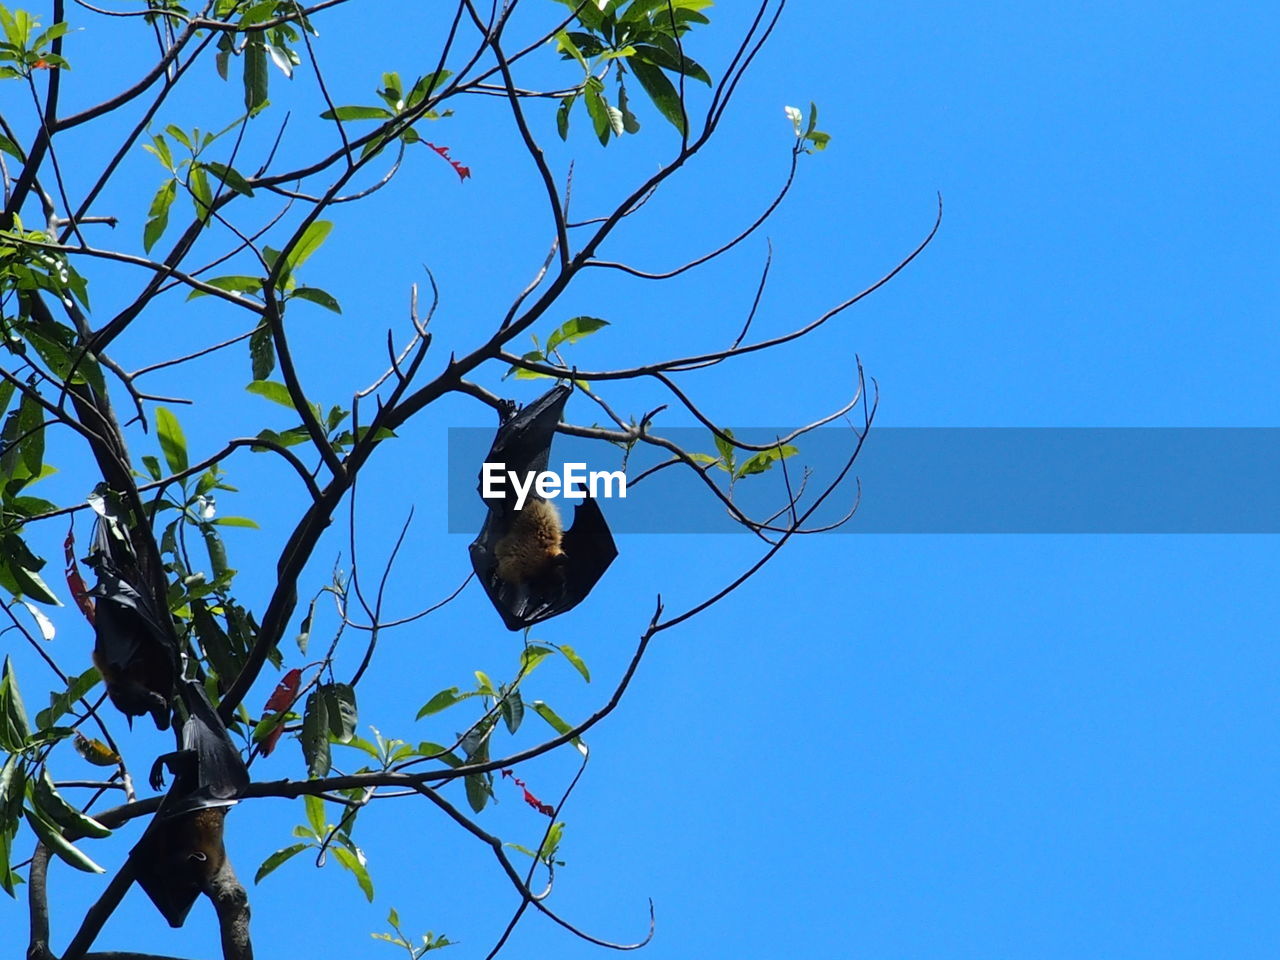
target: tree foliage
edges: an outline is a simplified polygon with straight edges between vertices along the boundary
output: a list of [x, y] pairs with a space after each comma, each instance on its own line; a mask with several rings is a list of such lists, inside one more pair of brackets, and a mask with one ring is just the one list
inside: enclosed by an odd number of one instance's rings
[[[1, 170], [0, 327], [8, 357], [0, 374], [0, 576], [9, 640], [39, 651], [48, 675], [19, 677], [6, 657], [0, 691], [0, 886], [13, 897], [24, 882], [31, 901], [30, 957], [84, 957], [136, 874], [129, 859], [98, 887], [96, 906], [83, 920], [50, 914], [49, 858], [98, 874], [95, 847], [113, 832], [138, 834], [161, 800], [138, 793], [135, 774], [156, 758], [137, 755], [87, 658], [48, 646], [63, 624], [94, 617], [95, 599], [82, 572], [91, 520], [126, 542], [175, 634], [182, 676], [202, 686], [251, 766], [289, 739], [301, 746], [294, 780], [253, 781], [238, 799], [300, 798], [302, 821], [289, 841], [255, 869], [258, 882], [303, 852], [331, 856], [371, 901], [375, 884], [356, 836], [358, 814], [415, 798], [491, 848], [519, 901], [491, 949], [495, 955], [528, 910], [557, 916], [534, 879], [554, 877], [573, 778], [555, 798], [537, 795], [520, 776], [520, 763], [562, 749], [587, 762], [585, 734], [617, 707], [653, 637], [694, 617], [730, 593], [795, 536], [814, 531], [813, 514], [847, 476], [875, 411], [859, 370], [857, 392], [842, 409], [767, 443], [747, 443], [703, 411], [686, 386], [702, 370], [798, 341], [886, 282], [920, 252], [931, 237], [873, 285], [791, 331], [753, 340], [754, 305], [726, 346], [609, 369], [583, 370], [573, 360], [578, 343], [609, 328], [606, 308], [566, 317], [565, 296], [587, 274], [670, 280], [718, 257], [754, 234], [785, 197], [803, 156], [828, 145], [815, 107], [785, 109], [794, 129], [786, 180], [744, 227], [708, 253], [657, 272], [601, 257], [601, 247], [712, 139], [746, 70], [773, 30], [786, 2], [762, 0], [726, 62], [704, 65], [697, 56], [700, 35], [713, 27], [711, 0], [513, 0], [488, 7], [466, 0], [439, 8], [440, 42], [417, 77], [383, 71], [361, 104], [332, 99], [329, 68], [343, 60], [343, 31], [319, 32], [320, 23], [355, 1], [211, 0], [197, 9], [166, 0], [112, 12], [55, 0], [46, 11], [0, 7]], [[403, 624], [384, 616], [383, 587], [354, 567], [298, 602], [315, 549], [366, 471], [395, 471], [394, 445], [405, 426], [451, 393], [503, 411], [503, 378], [568, 381], [599, 410], [605, 424], [561, 424], [562, 432], [662, 454], [657, 465], [628, 477], [633, 487], [660, 470], [682, 470], [761, 542], [760, 556], [737, 579], [688, 609], [670, 614], [659, 600], [612, 692], [588, 717], [570, 720], [526, 688], [541, 663], [559, 657], [586, 681], [592, 671], [574, 646], [525, 639], [505, 679], [476, 671], [474, 687], [448, 686], [423, 701], [419, 720], [448, 711], [463, 732], [445, 743], [385, 735], [361, 724], [358, 694], [382, 633]], [[435, 132], [440, 122], [494, 97], [504, 104], [513, 164], [529, 165], [544, 196], [548, 253], [502, 314], [472, 327], [470, 339], [435, 345], [430, 325], [448, 278], [404, 282], [413, 304], [407, 321], [364, 336], [387, 339], [386, 368], [349, 378], [341, 401], [322, 400], [296, 364], [299, 319], [315, 308], [345, 317], [365, 310], [329, 291], [312, 257], [342, 240], [333, 211], [396, 186], [406, 166], [439, 164], [444, 182], [487, 190]], [[276, 459], [297, 481], [272, 583], [242, 583], [227, 533], [261, 519], [221, 513], [218, 496], [234, 493], [251, 457]], [[630, 136], [670, 138], [668, 162], [624, 189], [618, 204], [581, 221], [569, 216], [572, 170], [554, 167], [542, 145], [551, 136], [581, 147], [587, 164], [605, 169]], [[845, 466], [810, 489], [805, 475], [776, 513], [751, 517], [733, 496], [736, 482], [786, 466], [805, 432], [851, 414], [859, 421]], [[152, 394], [147, 377], [165, 368], [208, 379], [215, 363], [217, 383], [240, 380], [287, 417], [248, 435], [219, 435], [218, 408]], [[63, 109], [68, 90], [103, 96], [77, 69], [76, 49], [110, 30], [157, 48], [154, 64], [134, 82], [73, 113]], [[659, 433], [660, 409], [623, 417], [606, 399], [613, 383], [652, 381], [708, 430], [707, 452], [686, 449]], [[509, 778], [547, 825], [533, 845], [504, 844], [482, 825], [497, 780]], [[214, 891], [226, 957], [251, 955], [244, 892], [234, 877]], [[290, 102], [301, 99], [327, 136], [295, 143], [272, 94], [291, 77]], [[218, 341], [179, 319], [192, 301], [240, 321], [240, 333]], [[447, 935], [408, 936], [393, 909], [383, 939], [416, 956], [450, 945]], [[186, 86], [213, 70], [223, 81], [223, 100], [199, 110], [179, 104]], [[62, 578], [50, 575], [40, 535], [69, 521]], [[80, 489], [56, 500], [39, 496], [54, 462]], [[545, 725], [546, 739], [515, 751], [504, 740], [530, 721]], [[319, 604], [335, 605], [341, 625], [320, 644], [313, 630]], [[137, 337], [164, 343], [164, 359], [133, 368]], [[123, 174], [144, 150], [152, 162], [147, 181]], [[19, 686], [32, 696], [49, 688], [48, 706], [31, 715]], [[219, 129], [219, 109], [240, 114]]]

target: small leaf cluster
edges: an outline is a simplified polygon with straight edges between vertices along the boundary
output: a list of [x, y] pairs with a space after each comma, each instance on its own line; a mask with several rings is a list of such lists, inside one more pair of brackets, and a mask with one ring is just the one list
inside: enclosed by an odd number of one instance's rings
[[29, 78], [34, 69], [70, 69], [70, 64], [62, 57], [51, 52], [50, 47], [54, 40], [64, 36], [71, 27], [67, 22], [59, 22], [41, 32], [39, 18], [23, 10], [12, 10], [0, 4], [0, 26], [5, 37], [0, 43], [0, 79]]
[[[683, 51], [682, 37], [695, 25], [711, 22], [702, 11], [712, 5], [711, 0], [587, 0], [559, 0], [576, 11], [579, 29], [561, 31], [554, 41], [562, 59], [576, 61], [583, 69], [583, 79], [575, 90], [561, 99], [556, 118], [560, 138], [567, 139], [571, 110], [581, 100], [602, 146], [612, 138], [638, 132], [641, 125], [631, 109], [626, 77], [632, 75], [656, 108], [683, 136], [688, 134], [688, 120], [680, 89], [666, 74], [712, 83], [707, 71]], [[611, 71], [616, 79], [617, 95], [611, 104], [604, 81]]]
[[[552, 361], [563, 367], [568, 367], [558, 351], [561, 346], [573, 344], [609, 325], [608, 321], [590, 316], [577, 316], [566, 321], [554, 330], [543, 346], [536, 335], [530, 334], [535, 348], [523, 354], [521, 359], [533, 363], [544, 363]], [[534, 379], [547, 377], [551, 375], [524, 368], [518, 364], [513, 364], [504, 375], [504, 378], [514, 375], [516, 379]]]
[[737, 459], [738, 449], [733, 443], [734, 435], [732, 429], [724, 428], [712, 436], [719, 456], [715, 457], [700, 453], [692, 454], [691, 458], [697, 463], [711, 465], [729, 474], [731, 485], [744, 477], [764, 473], [771, 469], [775, 463], [793, 456], [799, 452], [798, 448], [788, 443], [754, 453], [740, 464]]
[[[441, 69], [418, 77], [406, 93], [403, 82], [398, 72], [383, 72], [376, 94], [385, 106], [369, 105], [346, 105], [327, 110], [320, 114], [322, 119], [341, 121], [377, 120], [384, 123], [399, 118], [405, 118], [404, 125], [396, 125], [395, 138], [406, 144], [425, 142], [411, 124], [418, 119], [434, 120], [452, 115], [451, 109], [441, 112], [423, 109], [424, 103], [445, 85], [453, 75], [451, 71]], [[368, 140], [362, 148], [361, 158], [384, 148], [391, 138], [381, 135]]]
[[797, 140], [797, 147], [807, 153], [825, 150], [830, 140], [830, 135], [816, 128], [818, 113], [816, 105], [811, 101], [807, 123], [800, 108], [789, 106], [785, 107], [785, 113], [792, 122]]
[[[329, 445], [338, 454], [344, 453], [355, 443], [367, 435], [368, 427], [363, 425], [356, 431], [344, 426], [351, 412], [335, 404], [326, 414], [318, 404], [311, 403], [310, 408], [316, 421], [323, 427]], [[285, 384], [270, 380], [255, 380], [246, 385], [246, 390], [296, 412], [297, 408]], [[305, 426], [300, 424], [282, 431], [263, 429], [258, 432], [257, 438], [284, 447], [289, 447], [308, 441], [311, 437]], [[390, 429], [380, 428], [376, 434], [379, 441], [396, 436]], [[261, 452], [266, 447], [253, 447]]]
[[30, 495], [27, 488], [56, 471], [45, 460], [45, 429], [48, 413], [40, 388], [49, 383], [61, 393], [70, 387], [90, 388], [99, 393], [105, 390], [102, 371], [94, 355], [78, 345], [73, 329], [55, 322], [39, 322], [28, 314], [26, 292], [38, 289], [55, 291], [69, 300], [68, 292], [83, 302], [88, 300], [83, 280], [59, 257], [13, 240], [11, 234], [0, 240], [0, 289], [6, 293], [6, 305], [17, 301], [17, 315], [0, 315], [0, 335], [7, 350], [29, 374], [20, 382], [15, 375], [0, 382], [0, 413], [5, 414], [0, 430], [0, 585], [15, 597], [26, 597], [42, 603], [59, 605], [57, 597], [38, 573], [46, 563], [29, 549], [22, 537], [23, 526], [31, 518], [57, 509], [50, 501]]
[[[6, 312], [13, 309], [8, 301], [16, 294], [18, 316], [25, 319], [28, 315], [22, 294], [43, 291], [50, 293], [61, 302], [68, 303], [73, 299], [85, 310], [89, 310], [87, 283], [62, 253], [45, 249], [40, 245], [55, 244], [58, 239], [43, 231], [26, 231], [19, 216], [14, 215], [12, 229], [0, 231], [0, 290], [4, 297]], [[8, 340], [10, 331], [6, 319], [4, 331]]]
[[[509, 734], [514, 734], [524, 721], [526, 704], [520, 692], [521, 684], [543, 660], [559, 652], [586, 681], [590, 683], [590, 673], [586, 664], [573, 648], [568, 646], [530, 643], [522, 651], [517, 676], [509, 684], [496, 684], [482, 671], [475, 671], [476, 683], [474, 689], [464, 691], [455, 686], [442, 690], [429, 699], [417, 712], [417, 719], [438, 713], [471, 698], [479, 698], [484, 710], [482, 716], [458, 737], [456, 750], [442, 749], [438, 757], [453, 766], [489, 762], [491, 737], [501, 720]], [[493, 796], [492, 773], [468, 774], [463, 780], [468, 803], [475, 812], [481, 812]], [[573, 728], [542, 700], [534, 700], [527, 705], [560, 735]], [[586, 746], [576, 737], [574, 745], [585, 754]]]
[[[293, 835], [303, 841], [280, 849], [269, 855], [256, 872], [254, 880], [257, 884], [281, 865], [306, 850], [313, 849], [318, 851], [317, 865], [323, 865], [326, 852], [331, 850], [339, 864], [353, 876], [361, 890], [371, 903], [374, 898], [374, 889], [364, 852], [354, 841], [351, 834], [356, 820], [356, 807], [348, 808], [337, 825], [327, 823], [323, 799], [306, 794], [303, 799], [307, 823], [293, 827]], [[357, 799], [362, 791], [356, 790]]]
[[[218, 132], [202, 131], [197, 127], [188, 132], [174, 124], [167, 125], [162, 133], [152, 134], [151, 142], [143, 144], [144, 149], [153, 155], [171, 176], [161, 183], [152, 199], [144, 226], [143, 237], [144, 250], [149, 252], [168, 227], [170, 210], [181, 185], [191, 199], [197, 220], [206, 225], [210, 220], [216, 201], [225, 188], [248, 197], [254, 196], [252, 186], [233, 166], [202, 158], [205, 151], [227, 132], [240, 126], [242, 120], [238, 119]], [[188, 156], [177, 160], [169, 140], [187, 150]]]
[[276, 22], [286, 17], [296, 21], [313, 36], [319, 36], [303, 12], [301, 6], [292, 0], [267, 0], [246, 6], [238, 0], [219, 0], [215, 8], [216, 17], [224, 18], [237, 15], [235, 31], [224, 31], [219, 34], [215, 62], [216, 71], [223, 80], [229, 80], [229, 63], [232, 56], [240, 56], [242, 60], [242, 79], [245, 108], [252, 116], [269, 106], [269, 60], [287, 78], [291, 78], [295, 67], [302, 62], [296, 47], [302, 36], [291, 22]]
[[398, 912], [393, 908], [389, 911], [388, 922], [395, 933], [374, 933], [370, 935], [375, 939], [387, 942], [405, 949], [412, 960], [418, 960], [428, 952], [437, 949], [453, 945], [453, 942], [443, 935], [437, 936], [429, 931], [421, 937], [421, 946], [413, 944], [406, 936], [401, 928]]
[[332, 681], [320, 684], [308, 695], [305, 705], [300, 736], [300, 741], [309, 776], [315, 778], [326, 777], [332, 766], [330, 743], [349, 744], [354, 740], [358, 716], [355, 691], [349, 684]]
[[32, 731], [19, 690], [15, 672], [7, 656], [0, 674], [0, 749], [9, 754], [0, 769], [0, 888], [15, 897], [15, 884], [21, 880], [12, 869], [12, 844], [21, 820], [25, 820], [39, 839], [53, 853], [74, 868], [85, 872], [102, 873], [103, 869], [72, 842], [80, 838], [106, 838], [112, 832], [63, 797], [57, 789], [44, 758], [50, 746], [75, 734], [71, 728], [47, 726], [41, 721], [37, 731]]

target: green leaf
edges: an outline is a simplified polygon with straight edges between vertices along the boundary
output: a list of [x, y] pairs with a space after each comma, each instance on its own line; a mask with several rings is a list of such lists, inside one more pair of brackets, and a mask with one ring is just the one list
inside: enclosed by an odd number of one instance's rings
[[553, 858], [560, 844], [563, 834], [564, 822], [556, 822], [549, 829], [539, 849], [538, 856], [543, 862], [548, 862]]
[[432, 697], [418, 712], [415, 720], [442, 711], [467, 697], [460, 694], [459, 688], [455, 686], [441, 691]]
[[296, 412], [296, 408], [285, 384], [279, 382], [267, 380], [254, 380], [245, 387], [246, 391], [263, 397]]
[[554, 650], [548, 647], [536, 644], [530, 644], [522, 650], [520, 659], [521, 663], [520, 671], [522, 676], [526, 676], [533, 671], [539, 663], [548, 656], [553, 655]]
[[331, 683], [321, 687], [326, 702], [331, 740], [346, 744], [354, 735], [357, 724], [357, 711], [355, 691], [348, 683]]
[[428, 741], [422, 741], [417, 746], [415, 751], [419, 756], [433, 760], [437, 759], [454, 768], [461, 766], [464, 762], [451, 751], [442, 745]]
[[24, 795], [26, 782], [25, 767], [19, 763], [20, 753], [11, 753], [0, 768], [0, 824], [18, 815], [16, 809], [11, 809], [14, 801], [20, 802]]
[[211, 186], [206, 172], [202, 166], [193, 164], [189, 172], [188, 181], [188, 186], [191, 191], [196, 217], [203, 221], [207, 221], [212, 211], [213, 198]]
[[[559, 716], [551, 707], [541, 700], [537, 700], [530, 705], [557, 733], [567, 734], [574, 728]], [[587, 754], [587, 747], [580, 737], [574, 737], [571, 741], [584, 756]]]
[[556, 47], [557, 52], [568, 56], [576, 60], [586, 73], [590, 73], [590, 69], [584, 55], [568, 33], [562, 30], [555, 35]]
[[625, 85], [620, 81], [618, 85], [618, 109], [621, 114], [624, 133], [632, 134], [639, 132], [641, 125], [630, 108], [628, 95]]
[[332, 295], [318, 288], [305, 286], [299, 286], [291, 292], [290, 299], [297, 298], [317, 304], [338, 314], [342, 313], [340, 304]]
[[341, 865], [353, 874], [358, 884], [370, 903], [374, 900], [374, 890], [370, 876], [361, 858], [344, 846], [335, 846], [332, 851]]
[[310, 846], [306, 843], [299, 843], [279, 849], [266, 858], [256, 872], [254, 878], [254, 884], [258, 883], [281, 865]]
[[33, 782], [32, 799], [37, 811], [48, 821], [62, 828], [68, 840], [72, 840], [81, 837], [103, 838], [111, 835], [111, 831], [100, 823], [65, 800], [57, 791], [47, 768], [43, 767], [39, 777]]
[[735, 470], [736, 463], [735, 454], [736, 449], [730, 441], [734, 435], [729, 428], [722, 428], [721, 433], [713, 435], [714, 443], [720, 455], [722, 467], [732, 474]]
[[167, 170], [173, 172], [175, 168], [171, 150], [163, 134], [153, 135], [151, 144], [144, 144], [144, 149], [156, 156]]
[[[504, 378], [514, 375], [518, 379], [534, 379], [546, 377], [550, 375], [526, 369], [518, 364], [512, 364], [504, 376]], [[545, 362], [546, 358], [540, 350], [533, 350], [522, 355], [521, 359], [529, 362], [540, 363]]]
[[327, 110], [320, 114], [320, 119], [346, 121], [351, 120], [374, 119], [384, 120], [393, 118], [396, 114], [385, 108], [373, 106], [342, 106], [332, 110]]
[[26, 546], [16, 534], [8, 534], [3, 537], [3, 555], [0, 555], [0, 581], [16, 595], [25, 597], [47, 604], [61, 606], [60, 602], [36, 571], [44, 565], [44, 561], [30, 553]]
[[8, 154], [16, 159], [21, 163], [25, 163], [26, 159], [25, 155], [19, 146], [13, 141], [6, 136], [0, 133], [0, 151]]
[[16, 675], [13, 670], [9, 657], [6, 655], [0, 677], [0, 746], [11, 753], [17, 753], [25, 748], [30, 736], [30, 727], [24, 705], [18, 689]]
[[513, 734], [517, 731], [523, 719], [524, 713], [523, 700], [518, 690], [513, 689], [506, 692], [499, 704], [500, 710], [505, 724], [509, 732]]
[[56, 598], [36, 573], [45, 566], [46, 561], [34, 554], [18, 534], [10, 532], [0, 537], [0, 571], [7, 572], [13, 581], [5, 584], [14, 593], [54, 605], [60, 605]]
[[219, 179], [221, 183], [237, 193], [245, 196], [252, 197], [253, 193], [252, 187], [244, 177], [232, 167], [212, 161], [206, 161], [202, 164]]
[[153, 198], [144, 229], [143, 239], [145, 252], [149, 252], [167, 228], [170, 208], [177, 194], [178, 181], [171, 178], [161, 185]]
[[291, 273], [313, 255], [321, 246], [331, 231], [333, 226], [332, 222], [328, 221], [317, 220], [307, 227], [286, 258], [286, 269]]
[[[492, 794], [490, 779], [486, 775], [476, 774], [471, 774], [464, 777], [464, 789], [468, 803], [472, 810], [477, 813], [482, 812]], [[483, 758], [478, 758], [476, 762], [487, 762], [487, 756]]]
[[660, 112], [682, 135], [686, 133], [686, 124], [678, 91], [658, 67], [634, 57], [627, 61], [633, 73]]
[[230, 577], [227, 575], [235, 573], [228, 568], [225, 545], [211, 524], [204, 524], [201, 529], [201, 533], [206, 545], [214, 578], [219, 583], [229, 582]]
[[222, 526], [255, 529], [260, 529], [260, 525], [255, 521], [250, 518], [238, 516], [223, 516], [216, 519], [212, 522], [217, 525]]
[[176, 474], [184, 471], [189, 467], [185, 437], [176, 417], [166, 407], [157, 407], [155, 416], [157, 433], [163, 454], [171, 472]]
[[267, 105], [268, 87], [269, 81], [265, 38], [261, 30], [247, 34], [243, 54], [243, 73], [244, 107], [252, 116]]
[[324, 812], [324, 804], [322, 799], [313, 795], [303, 795], [305, 814], [315, 836], [322, 837], [327, 831], [327, 819]]
[[38, 477], [42, 471], [45, 442], [45, 430], [43, 426], [43, 408], [31, 395], [24, 393], [19, 408], [19, 429], [25, 436], [21, 442], [20, 449], [22, 462], [29, 476]]
[[578, 316], [567, 321], [549, 335], [544, 352], [549, 354], [557, 347], [563, 344], [572, 344], [609, 325], [608, 321], [590, 316]]
[[300, 740], [308, 770], [308, 776], [312, 778], [323, 778], [330, 770], [331, 760], [328, 737], [329, 723], [326, 699], [317, 691], [313, 691], [307, 698]]
[[65, 35], [70, 28], [70, 24], [64, 20], [53, 24], [36, 37], [29, 45], [30, 49], [37, 52], [42, 52], [44, 47], [56, 39]]
[[[245, 275], [230, 275], [204, 280], [205, 284], [227, 292], [256, 294], [260, 292], [262, 287], [262, 278]], [[190, 292], [187, 298], [188, 301], [208, 295], [207, 291], [196, 289]]]
[[403, 88], [401, 78], [397, 72], [387, 72], [382, 74], [382, 89], [378, 91], [380, 96], [390, 105], [399, 110], [399, 104], [403, 101]]
[[590, 682], [590, 675], [588, 667], [582, 659], [573, 648], [567, 645], [559, 645], [557, 648], [571, 664], [582, 676], [586, 682]]
[[[16, 823], [11, 826], [0, 822], [0, 887], [12, 897], [16, 897], [16, 884], [21, 878], [11, 869], [12, 855], [12, 841], [17, 829]], [[5, 75], [0, 68], [0, 79]]]
[[91, 667], [80, 675], [70, 679], [67, 689], [63, 692], [50, 694], [50, 706], [36, 715], [36, 728], [45, 729], [57, 722], [71, 707], [77, 701], [83, 697], [101, 681], [101, 675], [96, 667]]
[[736, 479], [765, 472], [771, 468], [775, 462], [793, 456], [799, 451], [797, 447], [790, 445], [784, 446], [756, 453], [741, 465], [736, 471], [734, 475]]
[[422, 102], [428, 95], [432, 95], [443, 86], [453, 74], [447, 70], [441, 70], [427, 74], [419, 78], [405, 100], [406, 108], [411, 108]]
[[584, 100], [587, 111], [593, 123], [594, 130], [602, 145], [607, 145], [612, 129], [612, 123], [609, 112], [609, 106], [603, 91], [603, 84], [597, 77], [591, 77], [585, 85]]
[[191, 138], [181, 128], [174, 124], [170, 124], [166, 126], [165, 131], [167, 133], [189, 150], [193, 152], [194, 148]]
[[254, 330], [250, 337], [249, 343], [253, 380], [258, 381], [265, 381], [274, 370], [276, 362], [274, 344], [269, 325], [265, 322]]
[[106, 871], [62, 836], [58, 828], [44, 819], [39, 813], [29, 808], [24, 808], [24, 813], [29, 824], [41, 841], [55, 854], [66, 863], [79, 870], [92, 873], [105, 873]]
[[556, 112], [556, 117], [557, 131], [562, 140], [566, 140], [568, 134], [571, 109], [577, 98], [577, 94], [575, 93], [562, 98]]
[[824, 132], [819, 131], [815, 131], [806, 135], [805, 139], [813, 145], [814, 149], [820, 151], [825, 150], [831, 139], [830, 135]]

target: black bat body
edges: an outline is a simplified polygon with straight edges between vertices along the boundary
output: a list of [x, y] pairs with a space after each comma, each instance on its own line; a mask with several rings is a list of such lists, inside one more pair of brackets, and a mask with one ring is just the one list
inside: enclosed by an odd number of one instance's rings
[[143, 840], [131, 851], [138, 883], [171, 927], [181, 927], [199, 895], [209, 890], [212, 882], [226, 863], [223, 829], [227, 805], [200, 808], [180, 816], [158, 820]]
[[226, 864], [223, 829], [227, 809], [235, 804], [250, 780], [241, 756], [199, 683], [183, 680], [178, 688], [188, 715], [182, 726], [182, 749], [158, 758], [151, 772], [151, 785], [158, 790], [163, 784], [163, 767], [168, 766], [175, 779], [148, 832], [131, 853], [139, 884], [172, 927], [180, 927], [200, 893], [210, 893], [211, 884]]
[[97, 585], [88, 593], [95, 598], [95, 643], [93, 658], [102, 675], [112, 703], [132, 722], [132, 717], [150, 714], [159, 730], [170, 727], [170, 708], [177, 671], [177, 652], [167, 609], [152, 600], [151, 592], [127, 541], [113, 532], [105, 519], [99, 521], [94, 537], [94, 549], [86, 561], [97, 573]]
[[[575, 509], [573, 525], [565, 531], [555, 506], [530, 491], [522, 509], [517, 509], [517, 494], [507, 482], [503, 498], [484, 500], [490, 511], [479, 534], [469, 548], [474, 570], [509, 630], [520, 630], [571, 609], [586, 597], [618, 553], [599, 504], [587, 496]], [[530, 476], [547, 470], [551, 443], [571, 389], [563, 384], [518, 411], [505, 414], [485, 463], [502, 464], [502, 471], [520, 475], [522, 485]]]

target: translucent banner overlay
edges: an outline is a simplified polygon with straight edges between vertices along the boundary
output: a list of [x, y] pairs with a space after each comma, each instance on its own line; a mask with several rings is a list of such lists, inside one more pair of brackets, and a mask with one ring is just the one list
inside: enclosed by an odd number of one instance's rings
[[[832, 523], [844, 515], [862, 490], [857, 511], [840, 533], [1280, 533], [1280, 428], [872, 428], [849, 477], [808, 520], [806, 527]], [[643, 471], [670, 458], [667, 452], [642, 443], [635, 445], [626, 464], [628, 496], [600, 501], [614, 533], [742, 533], [704, 481], [686, 466], [670, 466], [634, 483]], [[733, 482], [732, 502], [755, 519], [765, 519], [787, 506], [787, 478], [793, 491], [805, 487], [798, 506], [802, 512], [842, 470], [857, 441], [850, 429], [826, 428], [799, 437], [784, 478], [780, 467]], [[455, 428], [449, 430], [448, 532], [475, 534], [484, 520], [485, 508], [477, 490], [480, 468], [493, 440], [493, 429]], [[611, 471], [623, 468], [623, 450], [602, 442], [557, 435], [549, 469], [561, 473], [564, 462], [585, 463], [588, 470]], [[671, 428], [659, 434], [690, 452], [718, 456], [710, 431], [702, 428]], [[791, 431], [780, 428], [735, 429], [735, 437], [765, 444]], [[728, 473], [713, 466], [706, 476], [728, 495]], [[558, 501], [568, 522], [573, 501]], [[751, 452], [736, 453], [739, 467]], [[784, 525], [789, 515], [784, 512], [773, 523]]]

